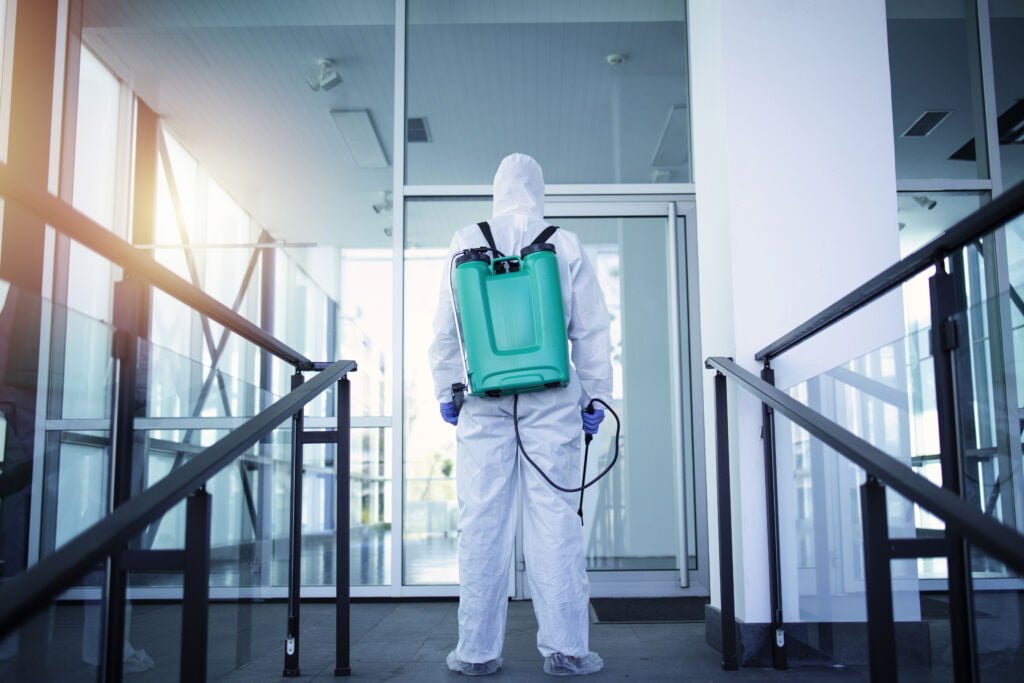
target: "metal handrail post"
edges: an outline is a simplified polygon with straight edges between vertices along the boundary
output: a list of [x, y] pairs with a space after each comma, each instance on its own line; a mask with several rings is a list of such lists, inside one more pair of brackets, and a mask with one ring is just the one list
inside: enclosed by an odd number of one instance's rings
[[[296, 677], [300, 675], [299, 657], [300, 643], [300, 619], [302, 504], [303, 454], [304, 408], [292, 415], [291, 426], [290, 514], [288, 602], [287, 631], [283, 677]], [[291, 387], [293, 391], [304, 383], [304, 377], [300, 371], [296, 371], [291, 378]]]
[[[961, 440], [959, 418], [956, 402], [955, 358], [954, 354], [960, 342], [959, 336], [968, 332], [958, 328], [956, 317], [964, 308], [963, 281], [947, 272], [944, 258], [935, 262], [936, 272], [929, 280], [932, 327], [931, 340], [934, 371], [942, 480], [942, 487], [961, 497]], [[978, 680], [977, 647], [974, 620], [972, 585], [969, 549], [963, 536], [946, 528], [946, 534], [951, 646], [952, 644], [954, 679], [959, 683]]]
[[884, 486], [874, 477], [869, 475], [866, 482], [860, 486], [861, 519], [864, 549], [864, 563], [867, 605], [867, 631], [870, 675], [872, 683], [897, 683], [898, 674], [892, 588], [887, 511]]
[[[137, 279], [123, 279], [115, 284], [113, 300], [113, 316], [114, 328], [112, 355], [116, 361], [117, 375], [113, 417], [113, 461], [110, 473], [110, 510], [116, 509], [132, 497], [135, 431], [134, 425], [138, 384], [139, 336], [145, 296], [144, 285]], [[126, 634], [127, 573], [122, 564], [120, 553], [116, 552], [109, 557], [105, 567], [104, 654], [102, 665], [103, 679], [109, 683], [120, 682], [123, 676], [123, 653]]]
[[717, 468], [718, 519], [721, 619], [722, 669], [731, 671], [739, 669], [738, 642], [735, 611], [734, 579], [729, 461], [728, 406], [726, 377], [719, 371], [715, 376], [716, 433]]
[[207, 655], [209, 626], [208, 611], [211, 527], [211, 497], [204, 487], [189, 496], [186, 505], [185, 557], [183, 581], [182, 628], [181, 640], [180, 679], [181, 683], [207, 680]]
[[336, 489], [335, 502], [336, 518], [335, 522], [336, 544], [336, 655], [335, 676], [347, 676], [351, 674], [350, 652], [350, 463], [350, 382], [347, 375], [338, 382], [337, 429], [337, 445], [335, 461], [335, 477]]
[[[762, 437], [764, 456], [767, 534], [769, 558], [769, 580], [772, 636], [771, 643], [773, 668], [782, 670], [788, 667], [782, 601], [780, 542], [778, 507], [777, 460], [774, 421], [774, 410], [766, 404], [762, 403]], [[767, 361], [761, 373], [761, 378], [770, 384], [775, 385], [774, 372]]]

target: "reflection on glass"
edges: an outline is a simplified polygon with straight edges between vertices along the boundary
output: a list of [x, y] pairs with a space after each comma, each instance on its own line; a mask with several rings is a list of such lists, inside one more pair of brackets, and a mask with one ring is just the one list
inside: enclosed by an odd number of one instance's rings
[[543, 166], [548, 183], [614, 183], [687, 182], [691, 179], [686, 1], [612, 3], [604, 5], [512, 2], [476, 4], [470, 12], [463, 2], [410, 1], [408, 11], [408, 108], [407, 181], [412, 184], [490, 184], [498, 161], [509, 152], [523, 152], [535, 157]]
[[[979, 208], [986, 199], [986, 195], [975, 192], [904, 192], [898, 194], [898, 210], [900, 245], [900, 257], [904, 258], [929, 242]], [[928, 280], [930, 273], [922, 273], [902, 286], [904, 312], [907, 336], [930, 325], [930, 298]]]
[[[666, 398], [677, 394], [671, 374], [669, 330], [665, 218], [558, 219], [559, 225], [578, 234], [596, 271], [611, 314], [613, 354], [613, 403], [623, 420], [620, 462], [608, 477], [585, 497], [587, 557], [590, 570], [677, 569], [679, 560], [682, 461], [673, 428], [676, 405]], [[405, 584], [456, 583], [457, 511], [455, 484], [455, 430], [440, 419], [426, 350], [432, 338], [432, 317], [444, 284], [447, 265], [447, 245], [456, 229], [491, 213], [487, 200], [410, 202], [405, 257], [406, 399], [404, 558]], [[610, 418], [591, 446], [590, 473], [595, 475], [614, 454], [614, 426]]]
[[[786, 620], [815, 622], [862, 621], [866, 616], [863, 551], [859, 488], [867, 478], [862, 470], [780, 415], [776, 414], [776, 442], [778, 461], [779, 517], [783, 522], [779, 532], [783, 558], [794, 557], [795, 561], [783, 561], [784, 602], [794, 604]], [[789, 389], [792, 396], [909, 466], [919, 427], [910, 419], [913, 387], [907, 384], [913, 372], [902, 339]], [[918, 565], [899, 561], [892, 566], [894, 606], [896, 620], [919, 620]], [[891, 491], [886, 492], [890, 536], [915, 537], [914, 506]]]
[[109, 464], [111, 457], [110, 431], [51, 431], [47, 433], [45, 452], [47, 504], [43, 506], [41, 548], [41, 554], [45, 556], [90, 527], [105, 516], [108, 497]]
[[1024, 180], [1024, 71], [1021, 67], [1024, 62], [1024, 16], [1021, 12], [1019, 3], [1012, 0], [993, 0], [990, 4], [992, 53], [995, 88], [995, 99], [1000, 155], [1004, 186], [1008, 188]]
[[[72, 203], [77, 209], [100, 224], [120, 233], [124, 223], [118, 219], [119, 177], [119, 167], [125, 166], [122, 143], [124, 120], [121, 103], [121, 83], [88, 48], [82, 47], [78, 83], [78, 108], [75, 118], [75, 162]], [[68, 307], [99, 319], [111, 319], [115, 267], [108, 260], [74, 242], [61, 237], [59, 250], [68, 249], [67, 273], [57, 273], [68, 279], [64, 291], [57, 290], [56, 299], [67, 303]], [[92, 349], [87, 341], [83, 352], [93, 352], [87, 365], [92, 368], [100, 365], [110, 349]], [[68, 329], [69, 339], [74, 341], [76, 330]], [[55, 330], [60, 331], [59, 321], [55, 321]]]
[[221, 369], [217, 370], [164, 348], [143, 342], [139, 346], [142, 380], [147, 384], [141, 388], [149, 397], [138, 413], [149, 417], [248, 417], [256, 414], [261, 407], [270, 403], [271, 395], [248, 382]]
[[980, 103], [980, 66], [977, 41], [973, 17], [974, 3], [966, 0], [943, 3], [919, 3], [912, 0], [890, 0], [886, 3], [897, 178], [988, 178], [988, 173], [984, 150], [979, 156], [975, 142], [984, 139]]
[[[221, 471], [206, 485], [212, 502], [211, 543], [211, 587], [224, 588], [278, 587], [287, 585], [289, 540], [291, 431], [283, 428], [242, 456], [238, 462]], [[350, 576], [352, 585], [385, 585], [390, 583], [391, 543], [391, 506], [390, 429], [353, 429], [351, 439], [350, 520]], [[304, 455], [301, 562], [302, 586], [332, 586], [335, 582], [335, 499], [334, 448], [307, 445]], [[196, 431], [187, 442], [185, 430], [158, 430], [146, 433], [147, 465], [150, 486], [226, 434], [212, 430]], [[182, 502], [142, 535], [144, 547], [163, 549], [184, 547], [185, 506]], [[133, 586], [181, 586], [180, 574], [133, 574]]]
[[[1010, 224], [1003, 234], [990, 235], [947, 258], [947, 268], [962, 285], [964, 308], [955, 316], [959, 342], [954, 350], [963, 496], [987, 514], [1006, 524], [1022, 528], [1020, 497], [1024, 488], [1024, 469], [1022, 465], [1019, 397], [1024, 384], [1016, 357], [1022, 352], [1021, 331], [1024, 326], [1024, 300], [1020, 296], [1020, 259], [1024, 250], [1017, 225]], [[791, 389], [794, 396], [903, 462], [937, 485], [942, 482], [930, 320], [911, 321], [908, 336]], [[790, 447], [797, 500], [796, 544], [803, 567], [826, 550], [822, 543], [840, 542], [829, 539], [841, 530], [841, 500], [851, 492], [852, 480], [841, 475], [846, 464], [822, 459], [825, 450], [796, 428], [789, 435], [779, 432], [780, 453]], [[939, 519], [898, 497], [889, 496], [890, 534], [935, 538], [945, 527]], [[976, 579], [1011, 576], [1004, 565], [978, 555], [972, 567]], [[916, 578], [946, 578], [945, 558], [924, 558], [917, 562]], [[1009, 284], [998, 297], [998, 276], [992, 260], [998, 248], [1008, 253]], [[849, 553], [858, 539], [850, 535]]]
[[340, 358], [355, 359], [359, 365], [358, 381], [351, 385], [351, 398], [352, 414], [356, 416], [385, 416], [391, 414], [392, 396], [392, 332], [393, 252], [389, 249], [372, 249], [342, 248], [340, 259], [341, 282], [340, 299]]
[[88, 48], [81, 49], [76, 118], [73, 197], [73, 205], [95, 221], [109, 228], [114, 226], [116, 197], [117, 193], [118, 133], [120, 121], [120, 83]]
[[[95, 681], [102, 657], [104, 604], [97, 591], [97, 597], [75, 602], [57, 602], [30, 619], [6, 638], [0, 639], [0, 679], [8, 683], [34, 683], [38, 681]], [[96, 572], [97, 579], [102, 580], [102, 574]]]

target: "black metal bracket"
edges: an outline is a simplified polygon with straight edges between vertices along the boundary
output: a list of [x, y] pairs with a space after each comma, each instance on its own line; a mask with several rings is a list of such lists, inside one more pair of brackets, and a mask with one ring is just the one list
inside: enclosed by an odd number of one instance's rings
[[891, 559], [912, 559], [938, 557], [945, 557], [948, 547], [948, 541], [944, 538], [906, 538], [904, 539], [890, 539], [889, 543], [888, 554]]
[[300, 437], [302, 445], [317, 444], [336, 444], [338, 439], [338, 430], [323, 430], [313, 431], [307, 430], [302, 432]]
[[179, 572], [185, 570], [186, 560], [186, 552], [182, 550], [151, 550], [130, 549], [122, 551], [120, 555], [121, 568], [126, 571], [155, 572]]

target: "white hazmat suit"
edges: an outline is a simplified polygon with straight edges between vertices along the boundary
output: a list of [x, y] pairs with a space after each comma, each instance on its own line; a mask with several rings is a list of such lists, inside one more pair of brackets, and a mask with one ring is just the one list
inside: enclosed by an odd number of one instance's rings
[[[537, 645], [548, 669], [553, 659], [580, 658], [583, 674], [601, 669], [600, 658], [589, 652], [589, 585], [586, 577], [582, 527], [575, 510], [579, 495], [560, 493], [548, 485], [534, 469], [518, 457], [513, 420], [513, 398], [467, 397], [458, 420], [457, 488], [459, 504], [459, 569], [460, 575], [459, 642], [448, 663], [493, 663], [489, 673], [499, 667], [505, 631], [510, 566], [519, 502], [523, 504], [523, 536], [526, 570], [538, 624]], [[566, 486], [578, 486], [581, 463], [581, 409], [594, 397], [611, 403], [612, 376], [608, 311], [594, 271], [575, 233], [560, 229], [548, 240], [556, 249], [572, 366], [568, 387], [522, 394], [519, 398], [520, 433], [525, 449], [552, 480]], [[529, 156], [514, 153], [502, 161], [494, 179], [492, 230], [498, 250], [514, 256], [548, 225], [544, 220], [544, 182], [540, 166]], [[434, 321], [435, 338], [429, 350], [436, 394], [440, 403], [452, 401], [451, 384], [464, 381], [464, 371], [450, 296], [446, 267]], [[478, 225], [461, 228], [452, 239], [449, 254], [487, 245]]]

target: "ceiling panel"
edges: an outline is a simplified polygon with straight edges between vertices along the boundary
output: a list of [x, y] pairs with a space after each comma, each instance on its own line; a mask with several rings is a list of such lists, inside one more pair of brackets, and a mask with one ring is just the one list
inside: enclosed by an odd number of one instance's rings
[[[392, 160], [394, 32], [386, 2], [258, 2], [85, 0], [84, 40], [163, 118], [170, 129], [224, 187], [274, 235], [284, 239], [356, 246], [380, 246], [392, 217], [371, 208], [392, 185], [392, 168], [357, 169], [329, 111], [367, 109], [388, 159]], [[682, 16], [682, 0], [629, 3], [601, 2], [475, 2], [411, 3], [429, 25], [415, 28], [410, 40], [411, 71], [408, 114], [427, 116], [433, 141], [409, 146], [409, 162], [424, 171], [416, 181], [489, 183], [500, 158], [512, 151], [532, 152], [545, 166], [549, 182], [649, 178], [658, 140], [672, 107], [685, 106], [685, 33], [680, 22], [665, 24], [659, 19]], [[323, 57], [334, 59], [345, 82], [330, 92], [313, 92], [306, 83]], [[629, 60], [616, 71], [604, 60], [610, 49], [628, 52]], [[509, 106], [510, 94], [523, 105], [517, 110]], [[466, 24], [474, 19], [489, 18], [489, 25]], [[435, 23], [455, 16], [455, 24]]]

